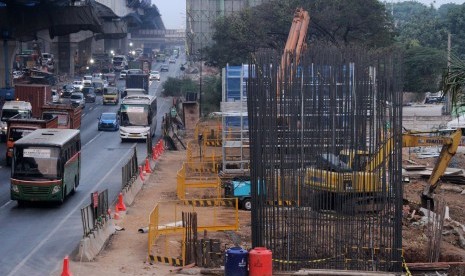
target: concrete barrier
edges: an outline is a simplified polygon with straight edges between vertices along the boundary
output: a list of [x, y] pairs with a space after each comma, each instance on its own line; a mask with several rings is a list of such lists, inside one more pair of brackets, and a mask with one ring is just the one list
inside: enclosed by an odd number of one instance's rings
[[[122, 192], [125, 205], [130, 206], [132, 205], [137, 195], [146, 181], [148, 181], [150, 174], [147, 174], [144, 180], [143, 180], [139, 177], [128, 187], [124, 188]], [[149, 159], [150, 166], [152, 173], [155, 166], [154, 167], [155, 163]], [[145, 160], [144, 163], [145, 165]]]
[[84, 261], [89, 262], [93, 260], [98, 254], [102, 249], [108, 240], [110, 236], [114, 234], [116, 230], [115, 231], [115, 226], [114, 221], [110, 218], [103, 226], [103, 227], [98, 229], [91, 234], [87, 237], [81, 239], [77, 252], [73, 257], [73, 261]]

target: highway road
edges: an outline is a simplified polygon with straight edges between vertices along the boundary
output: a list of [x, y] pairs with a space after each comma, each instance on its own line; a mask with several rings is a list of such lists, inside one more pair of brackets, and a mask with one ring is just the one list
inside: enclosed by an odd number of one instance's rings
[[[80, 185], [76, 193], [70, 197], [62, 204], [28, 204], [23, 207], [18, 207], [16, 201], [10, 201], [10, 168], [5, 165], [5, 143], [0, 144], [0, 275], [49, 275], [53, 272], [61, 271], [63, 257], [72, 254], [83, 235], [80, 209], [90, 203], [90, 194], [95, 191], [101, 191], [108, 189], [110, 203], [114, 202], [121, 189], [122, 184], [121, 175], [121, 168], [127, 161], [132, 153], [131, 149], [135, 145], [137, 149], [139, 162], [146, 158], [146, 142], [129, 142], [121, 143], [118, 132], [103, 132], [97, 130], [97, 118], [103, 112], [116, 112], [118, 106], [102, 105], [100, 96], [95, 104], [87, 103], [83, 113], [81, 129], [82, 149], [82, 167]], [[161, 82], [155, 81], [151, 84], [149, 93], [158, 96], [158, 124], [155, 140], [159, 139], [160, 135], [161, 117], [168, 112], [172, 104], [171, 98], [160, 98], [161, 84], [169, 76], [176, 76], [180, 74], [180, 57], [175, 64], [170, 64], [170, 71], [161, 73]], [[118, 86], [124, 86], [124, 80], [118, 82]], [[155, 71], [161, 64], [154, 64]]]

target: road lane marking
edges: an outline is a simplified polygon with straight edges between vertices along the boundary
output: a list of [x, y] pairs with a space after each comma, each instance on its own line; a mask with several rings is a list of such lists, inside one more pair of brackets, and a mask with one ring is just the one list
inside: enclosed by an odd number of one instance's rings
[[82, 146], [81, 150], [83, 149], [96, 139], [103, 134], [101, 133], [103, 132], [99, 132], [96, 136], [89, 141], [83, 146]]
[[[23, 258], [21, 262], [7, 275], [12, 276], [17, 274], [20, 268], [21, 269], [24, 264], [28, 262], [32, 255], [36, 253], [52, 236], [54, 236], [57, 231], [62, 228], [63, 224], [65, 224], [68, 220], [77, 210], [81, 208], [85, 201], [89, 200], [88, 196], [84, 196], [83, 198], [64, 218], [40, 243], [33, 248], [27, 256]], [[107, 177], [113, 173], [113, 171], [126, 157], [128, 155], [133, 151], [132, 146], [115, 164], [104, 176], [97, 184], [93, 189], [99, 188], [104, 182]]]
[[4, 208], [5, 207], [9, 204], [13, 202], [14, 201], [10, 200], [9, 201], [5, 203], [5, 204], [0, 207], [0, 209]]

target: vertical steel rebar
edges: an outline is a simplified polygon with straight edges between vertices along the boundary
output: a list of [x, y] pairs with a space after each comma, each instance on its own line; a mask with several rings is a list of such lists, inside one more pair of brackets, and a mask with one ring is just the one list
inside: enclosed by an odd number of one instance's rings
[[[357, 47], [338, 48], [325, 45], [314, 45], [302, 55], [300, 64], [291, 64], [286, 68], [280, 68], [280, 54], [270, 50], [257, 53], [249, 65], [249, 73], [247, 86], [252, 192], [252, 246], [266, 246], [272, 250], [275, 267], [280, 270], [296, 270], [300, 268], [318, 268], [387, 271], [401, 271], [401, 204], [402, 200], [401, 173], [401, 85], [400, 58], [395, 51], [373, 52]], [[281, 78], [277, 77], [280, 69], [285, 73]]]

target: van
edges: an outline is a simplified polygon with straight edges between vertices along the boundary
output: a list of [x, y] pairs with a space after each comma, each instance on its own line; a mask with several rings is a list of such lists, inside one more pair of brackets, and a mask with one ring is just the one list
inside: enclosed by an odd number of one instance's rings
[[22, 101], [6, 101], [3, 106], [1, 111], [1, 115], [0, 126], [1, 127], [0, 140], [4, 141], [6, 140], [7, 128], [7, 120], [12, 117], [18, 114], [23, 118], [28, 118], [32, 117], [32, 106], [30, 102]]

